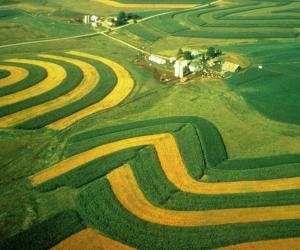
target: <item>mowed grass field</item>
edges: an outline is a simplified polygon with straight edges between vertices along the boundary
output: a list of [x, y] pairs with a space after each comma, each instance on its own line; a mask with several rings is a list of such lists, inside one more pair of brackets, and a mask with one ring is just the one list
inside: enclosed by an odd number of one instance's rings
[[[242, 65], [244, 70], [223, 79], [195, 79], [183, 85], [178, 83], [166, 85], [160, 84], [153, 73], [132, 63], [138, 53], [106, 37], [99, 36], [1, 49], [0, 62], [0, 162], [0, 249], [71, 249], [245, 249], [250, 248], [273, 249], [279, 246], [285, 249], [297, 249], [300, 238], [300, 174], [300, 141], [298, 83], [298, 1], [248, 1], [238, 4], [225, 1], [219, 4], [192, 11], [181, 11], [127, 27], [111, 34], [139, 46], [150, 46], [153, 53], [172, 56], [179, 48], [204, 49], [212, 45], [224, 50], [224, 57]], [[33, 8], [63, 11], [68, 1], [59, 5], [59, 1], [44, 1], [41, 5], [28, 1], [26, 10]], [[70, 10], [94, 10], [95, 1], [70, 3]], [[146, 16], [160, 11], [149, 10], [143, 12]], [[84, 33], [86, 27], [75, 26]], [[106, 7], [113, 14], [114, 8]], [[16, 4], [23, 10], [24, 5]]]

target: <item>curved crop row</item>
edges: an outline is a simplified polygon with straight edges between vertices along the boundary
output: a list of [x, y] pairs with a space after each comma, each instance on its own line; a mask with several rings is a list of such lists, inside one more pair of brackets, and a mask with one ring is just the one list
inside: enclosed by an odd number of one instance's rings
[[[36, 128], [48, 125], [53, 129], [63, 129], [78, 120], [93, 113], [110, 108], [117, 105], [125, 99], [132, 91], [134, 84], [128, 72], [120, 65], [110, 60], [100, 57], [78, 52], [69, 52], [69, 57], [43, 54], [38, 56], [44, 60], [19, 59], [11, 60], [7, 60], [7, 62], [22, 63], [26, 63], [40, 66], [45, 68], [48, 74], [46, 78], [31, 87], [0, 97], [0, 103], [2, 106], [0, 109], [0, 127], [9, 127]], [[67, 68], [73, 65], [72, 67], [79, 68], [82, 73], [82, 80], [77, 84], [76, 75], [72, 74], [71, 69], [66, 71], [61, 65], [63, 65]], [[112, 69], [115, 70], [116, 76], [119, 80], [115, 85], [114, 80]], [[97, 65], [101, 70], [101, 82], [98, 70], [92, 65]], [[85, 61], [81, 60], [85, 56]]]
[[94, 1], [117, 8], [130, 8], [149, 9], [170, 9], [191, 8], [197, 6], [197, 4], [164, 4], [158, 3], [160, 4], [154, 3], [149, 4], [145, 3], [121, 3], [117, 1], [105, 0], [94, 0]]
[[54, 88], [58, 86], [66, 77], [66, 72], [63, 67], [59, 66], [59, 65], [48, 62], [40, 61], [36, 60], [20, 59], [10, 59], [6, 62], [21, 63], [36, 65], [42, 67], [47, 71], [47, 77], [36, 85], [9, 95], [4, 96], [0, 98], [0, 107], [1, 107], [22, 101], [32, 97], [37, 96], [49, 91]]
[[[211, 169], [218, 172], [218, 166], [227, 160], [223, 143], [216, 129], [208, 122], [199, 118], [179, 117], [142, 122], [78, 134], [70, 140], [66, 149], [69, 156], [63, 161], [32, 176], [31, 180], [33, 185], [39, 188], [46, 184], [51, 190], [51, 183], [55, 183], [53, 189], [63, 185], [77, 187], [88, 184], [75, 199], [79, 213], [88, 224], [114, 239], [138, 248], [158, 247], [183, 249], [190, 248], [213, 248], [241, 242], [290, 237], [300, 235], [299, 226], [300, 216], [299, 193], [300, 177], [281, 178], [269, 176], [269, 180], [261, 179], [259, 167], [248, 170], [255, 174], [250, 181], [228, 181], [208, 182], [203, 179], [204, 173], [209, 174]], [[84, 182], [77, 182], [78, 177], [84, 179], [90, 169], [95, 169], [100, 173], [96, 176], [89, 175]], [[215, 233], [220, 236], [207, 241], [206, 237]], [[115, 155], [107, 160], [97, 161], [110, 155]], [[131, 156], [125, 153], [132, 150]], [[246, 171], [237, 169], [236, 173]], [[108, 177], [95, 180], [106, 175]], [[79, 184], [74, 186], [73, 180]], [[196, 147], [190, 148], [191, 143]], [[210, 179], [209, 175], [205, 178]]]
[[0, 81], [0, 88], [1, 88], [12, 85], [21, 81], [28, 77], [29, 73], [27, 70], [20, 67], [11, 66], [7, 65], [0, 65], [0, 70], [4, 70], [10, 72], [7, 74], [5, 74], [3, 78], [1, 76]]
[[99, 61], [105, 64], [109, 67], [113, 69], [117, 77], [117, 82], [115, 86], [108, 95], [96, 103], [73, 114], [65, 118], [59, 120], [49, 125], [48, 127], [54, 129], [61, 129], [65, 128], [76, 121], [84, 117], [93, 113], [97, 112], [116, 106], [126, 98], [130, 94], [134, 87], [134, 83], [130, 75], [127, 70], [120, 65], [108, 59], [102, 57], [91, 55], [86, 53], [78, 52], [72, 51], [74, 52], [69, 52], [69, 54], [88, 58]]
[[[286, 2], [285, 3], [271, 2], [248, 1], [242, 4], [226, 3], [220, 8], [218, 4], [201, 9], [193, 9], [161, 16], [157, 18], [145, 21], [145, 23], [126, 28], [131, 32], [146, 40], [155, 38], [158, 39], [156, 34], [158, 30], [165, 32], [173, 36], [197, 37], [210, 38], [237, 38], [241, 39], [250, 38], [296, 38], [299, 33], [295, 27], [300, 27], [300, 20], [298, 16], [290, 10], [299, 8], [299, 3], [290, 4]], [[147, 25], [147, 34], [140, 33], [140, 27]]]
[[[53, 64], [60, 68], [64, 70], [66, 76], [61, 82], [57, 82], [57, 86], [51, 88], [52, 85], [45, 87], [45, 89], [50, 88], [46, 92], [46, 90], [42, 93], [38, 95], [28, 96], [26, 99], [18, 101], [17, 102], [0, 107], [0, 116], [3, 117], [16, 113], [28, 108], [42, 104], [46, 102], [57, 98], [61, 96], [66, 94], [75, 88], [80, 82], [82, 78], [82, 73], [79, 67], [72, 64], [49, 59], [45, 62], [44, 58], [42, 62]], [[32, 73], [38, 73], [35, 69], [42, 69], [46, 73], [45, 77], [40, 81], [33, 84], [27, 88], [23, 88], [12, 93], [3, 97], [5, 97], [18, 94], [34, 88], [44, 82], [49, 76], [46, 69], [38, 66], [27, 64], [20, 64], [28, 66], [32, 66], [35, 68], [31, 68]], [[34, 80], [28, 77], [26, 81]], [[33, 60], [37, 61], [35, 58]]]
[[[21, 80], [11, 84], [4, 86], [1, 87], [0, 96], [1, 97], [20, 91], [35, 85], [43, 80], [47, 77], [47, 73], [45, 69], [41, 67], [34, 65], [25, 64], [19, 63], [11, 63], [5, 62], [5, 64], [1, 64], [1, 67], [5, 68], [14, 67], [20, 68], [28, 72], [28, 76]], [[5, 78], [2, 80], [6, 82]]]

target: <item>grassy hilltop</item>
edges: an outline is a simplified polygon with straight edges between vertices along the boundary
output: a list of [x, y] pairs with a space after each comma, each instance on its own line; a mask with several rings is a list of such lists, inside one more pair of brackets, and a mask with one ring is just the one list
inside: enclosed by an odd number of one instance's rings
[[[97, 1], [59, 1], [55, 0], [25, 1], [2, 0], [0, 4], [0, 135], [0, 249], [72, 249], [95, 246], [106, 249], [214, 249], [242, 243], [249, 247], [296, 249], [300, 235], [300, 140], [299, 95], [300, 87], [299, 2], [291, 0], [281, 1], [269, 0], [223, 1], [200, 8], [175, 8], [159, 9], [143, 8], [143, 4], [204, 4], [209, 1], [195, 1], [117, 0], [124, 4], [140, 4], [141, 7], [120, 9]], [[204, 51], [211, 46], [222, 49], [222, 57], [241, 65], [242, 70], [220, 79], [206, 78], [194, 78], [185, 84], [176, 81], [169, 84], [161, 84], [159, 74], [148, 65], [134, 63], [140, 56], [136, 50], [124, 44], [120, 40], [151, 53], [168, 57], [175, 56], [179, 48]], [[78, 21], [86, 14], [95, 14], [102, 17], [118, 15], [121, 10], [138, 14], [143, 18], [165, 13], [150, 19], [110, 31], [107, 36], [99, 33], [107, 29], [102, 27], [93, 28]], [[90, 36], [6, 46], [17, 43], [77, 36], [99, 32]]]

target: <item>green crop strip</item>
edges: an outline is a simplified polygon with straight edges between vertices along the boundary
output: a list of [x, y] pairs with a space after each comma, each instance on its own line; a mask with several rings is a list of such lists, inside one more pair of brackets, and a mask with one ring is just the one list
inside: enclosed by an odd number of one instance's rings
[[10, 72], [5, 70], [0, 70], [0, 79], [3, 78], [4, 78], [10, 75]]
[[40, 223], [34, 225], [26, 231], [21, 232], [13, 237], [7, 239], [0, 242], [0, 249], [19, 249], [21, 245], [23, 249], [48, 249], [58, 243], [62, 240], [85, 227], [80, 217], [76, 211], [70, 210], [66, 210]]

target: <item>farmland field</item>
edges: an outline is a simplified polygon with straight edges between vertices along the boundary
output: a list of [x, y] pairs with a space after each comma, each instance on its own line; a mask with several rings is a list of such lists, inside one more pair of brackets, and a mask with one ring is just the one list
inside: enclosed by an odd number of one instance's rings
[[[18, 1], [0, 1], [0, 179], [0, 249], [254, 249], [299, 249], [300, 235], [300, 45], [300, 2], [295, 0], [270, 0], [220, 1], [138, 0]], [[167, 59], [176, 56], [179, 49], [204, 52], [209, 46], [223, 50], [220, 59], [241, 65], [241, 71], [225, 74], [223, 78], [187, 76], [189, 81], [182, 83], [177, 78], [164, 83], [161, 79], [163, 75], [173, 75], [173, 65], [159, 65], [147, 60], [151, 53]], [[140, 18], [123, 26], [110, 28], [85, 24], [81, 20], [84, 15], [94, 14], [104, 18], [119, 15], [120, 11], [137, 14]]]

